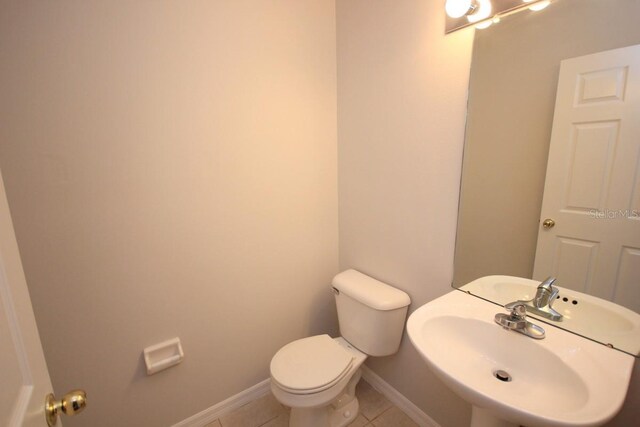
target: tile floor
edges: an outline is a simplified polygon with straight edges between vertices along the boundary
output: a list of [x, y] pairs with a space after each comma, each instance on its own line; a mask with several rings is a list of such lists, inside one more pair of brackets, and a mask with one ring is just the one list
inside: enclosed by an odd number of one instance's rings
[[[409, 417], [365, 381], [361, 380], [358, 385], [356, 391], [360, 406], [360, 415], [349, 425], [353, 427], [419, 427]], [[290, 409], [282, 405], [270, 393], [208, 424], [206, 427], [288, 427]]]

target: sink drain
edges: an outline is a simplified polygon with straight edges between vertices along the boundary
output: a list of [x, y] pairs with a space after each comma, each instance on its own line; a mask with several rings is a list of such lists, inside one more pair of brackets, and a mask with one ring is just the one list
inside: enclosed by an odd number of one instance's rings
[[511, 375], [507, 372], [503, 370], [497, 370], [492, 374], [499, 380], [504, 382], [508, 382], [512, 381], [512, 379]]

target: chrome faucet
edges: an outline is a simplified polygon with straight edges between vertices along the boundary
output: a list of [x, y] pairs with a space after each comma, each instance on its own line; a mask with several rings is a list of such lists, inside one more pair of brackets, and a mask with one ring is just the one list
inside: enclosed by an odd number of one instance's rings
[[556, 281], [556, 277], [549, 277], [538, 285], [535, 297], [530, 300], [519, 300], [505, 305], [505, 308], [509, 310], [515, 306], [520, 304], [524, 304], [529, 312], [536, 314], [554, 321], [562, 321], [563, 316], [551, 307], [556, 298], [560, 290], [552, 285]]
[[510, 314], [501, 313], [497, 313], [494, 318], [494, 321], [505, 329], [518, 332], [535, 339], [543, 339], [545, 336], [545, 332], [543, 328], [532, 323], [527, 320], [526, 315], [527, 310], [525, 304], [514, 304], [511, 308], [504, 307], [511, 311]]

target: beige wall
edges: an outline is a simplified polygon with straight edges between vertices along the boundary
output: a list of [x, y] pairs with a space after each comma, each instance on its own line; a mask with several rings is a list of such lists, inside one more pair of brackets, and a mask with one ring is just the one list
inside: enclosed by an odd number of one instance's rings
[[[467, 30], [443, 37], [443, 18], [440, 1], [382, 1], [350, 0], [337, 2], [338, 77], [339, 204], [340, 212], [340, 267], [356, 268], [407, 291], [412, 297], [411, 310], [449, 291], [452, 278], [453, 252], [469, 65], [471, 57], [472, 33]], [[405, 336], [399, 354], [385, 358], [372, 358], [367, 362], [375, 371], [444, 427], [467, 427], [471, 408], [452, 393], [430, 373]], [[636, 365], [627, 400], [619, 415], [608, 426], [629, 426], [638, 418], [640, 391], [640, 368]], [[578, 13], [555, 27], [580, 28], [587, 17]], [[615, 19], [619, 22], [633, 20], [637, 14], [622, 19], [624, 13], [608, 11], [601, 20]], [[527, 53], [535, 64], [546, 51], [536, 46], [529, 46]], [[540, 29], [533, 20], [530, 27], [522, 26], [512, 36]], [[629, 37], [621, 32], [611, 30], [612, 37]], [[629, 7], [636, 0], [616, 0]], [[475, 255], [481, 256], [486, 247], [475, 248]], [[499, 64], [512, 64], [512, 59], [501, 58]], [[594, 37], [603, 37], [602, 32], [591, 29]], [[507, 107], [497, 112], [503, 114], [515, 110]], [[506, 18], [495, 30], [510, 22]], [[547, 96], [555, 96], [555, 85]], [[516, 230], [510, 237], [515, 238], [520, 233]], [[536, 136], [545, 130], [535, 129]], [[563, 0], [552, 7], [562, 6]]]
[[[132, 2], [4, 0], [0, 17], [0, 51], [11, 60], [0, 67], [0, 160], [32, 297], [56, 392], [82, 386], [89, 391], [90, 407], [81, 417], [65, 420], [65, 426], [163, 426], [172, 424], [267, 378], [270, 358], [280, 346], [296, 338], [322, 332], [336, 333], [333, 300], [326, 287], [338, 268], [337, 175], [340, 181], [340, 268], [355, 267], [410, 293], [413, 309], [450, 290], [467, 87], [472, 38], [470, 30], [444, 37], [440, 0], [356, 0], [334, 1]], [[405, 337], [398, 355], [370, 360], [368, 365], [445, 427], [468, 426], [470, 408], [432, 375]], [[177, 335], [182, 339], [187, 357], [180, 366], [147, 378], [140, 356], [143, 347]], [[338, 107], [339, 162], [336, 158], [336, 102]], [[338, 81], [336, 76], [336, 18]]]
[[[467, 86], [473, 34], [467, 30], [444, 37], [444, 18], [441, 0], [405, 0], [350, 0], [337, 2], [340, 249], [340, 268], [353, 267], [406, 291], [412, 298], [411, 310], [449, 291], [451, 281], [466, 103]], [[433, 376], [405, 336], [399, 354], [384, 358], [372, 358], [366, 363], [387, 381], [445, 427], [467, 427], [471, 409]]]
[[[321, 332], [336, 333], [334, 306], [328, 283], [337, 271], [336, 51], [334, 2], [329, 0], [231, 1], [2, 1], [0, 17], [0, 162], [32, 299], [54, 386], [58, 394], [80, 386], [88, 391], [89, 407], [81, 416], [64, 421], [66, 426], [168, 426], [267, 378], [270, 359], [280, 346], [294, 339]], [[140, 354], [144, 347], [175, 336], [181, 337], [186, 355], [182, 365], [147, 378]]]
[[469, 95], [469, 116], [463, 166], [462, 194], [455, 263], [455, 284], [462, 285], [485, 275], [502, 274], [524, 277], [532, 277], [553, 114], [560, 60], [640, 43], [640, 26], [637, 19], [640, 14], [640, 0], [563, 0], [538, 13], [521, 13], [505, 19], [499, 25], [477, 32], [474, 47]]

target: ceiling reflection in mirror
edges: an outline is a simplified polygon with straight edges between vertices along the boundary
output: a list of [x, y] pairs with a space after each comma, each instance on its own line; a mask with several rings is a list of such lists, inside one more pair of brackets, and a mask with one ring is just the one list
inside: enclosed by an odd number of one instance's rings
[[[561, 61], [566, 61], [563, 70], [575, 62], [565, 60], [589, 55], [590, 61], [598, 61], [602, 52], [620, 50], [638, 64], [637, 51], [620, 49], [640, 44], [640, 30], [636, 17], [640, 15], [640, 0], [563, 0], [540, 12], [522, 12], [503, 19], [500, 24], [475, 32], [469, 95], [453, 285], [458, 288], [483, 277], [497, 275], [536, 280], [526, 294], [516, 299], [532, 299], [536, 294], [535, 284], [550, 276], [558, 277], [555, 285], [568, 295], [569, 307], [564, 307], [562, 297], [553, 304], [574, 314], [560, 321], [542, 320], [627, 352], [632, 352], [618, 330], [601, 325], [584, 328], [583, 322], [571, 321], [583, 306], [571, 303], [583, 295], [607, 300], [624, 307], [629, 313], [640, 312], [640, 238], [640, 154], [635, 146], [620, 149], [615, 144], [622, 139], [634, 140], [628, 132], [640, 132], [640, 121], [637, 114], [640, 94], [625, 94], [627, 90], [640, 90], [635, 81], [635, 66], [592, 65], [589, 73], [574, 72], [575, 84], [564, 83], [564, 87], [579, 90], [588, 97], [613, 88], [613, 98], [593, 98], [588, 107], [599, 107], [601, 116], [586, 120], [580, 102], [565, 102], [567, 108], [577, 109], [578, 119], [556, 106]], [[569, 219], [543, 212], [544, 194], [549, 200], [550, 188], [566, 196], [565, 181], [582, 182], [576, 197], [582, 201], [559, 211], [576, 211], [583, 227], [591, 232], [609, 217], [632, 224], [624, 229], [622, 246], [603, 244], [596, 238], [577, 239], [567, 234]], [[566, 153], [570, 158], [583, 158], [583, 166], [566, 173], [567, 179], [544, 179], [555, 170], [547, 165], [560, 164], [554, 147], [550, 150], [550, 143], [562, 145], [559, 124], [553, 132], [555, 108], [567, 121]], [[630, 192], [624, 205], [609, 205], [608, 184], [616, 182], [614, 190], [621, 186], [615, 179], [627, 181]], [[634, 121], [607, 118], [607, 108], [618, 109], [618, 104], [630, 105]], [[611, 253], [615, 273], [606, 278], [601, 274], [598, 259]], [[475, 286], [474, 293], [499, 305], [507, 303], [483, 286]], [[553, 235], [550, 255], [536, 255], [539, 234], [543, 239]], [[631, 158], [623, 167], [618, 159]], [[605, 228], [600, 235], [613, 234]]]

